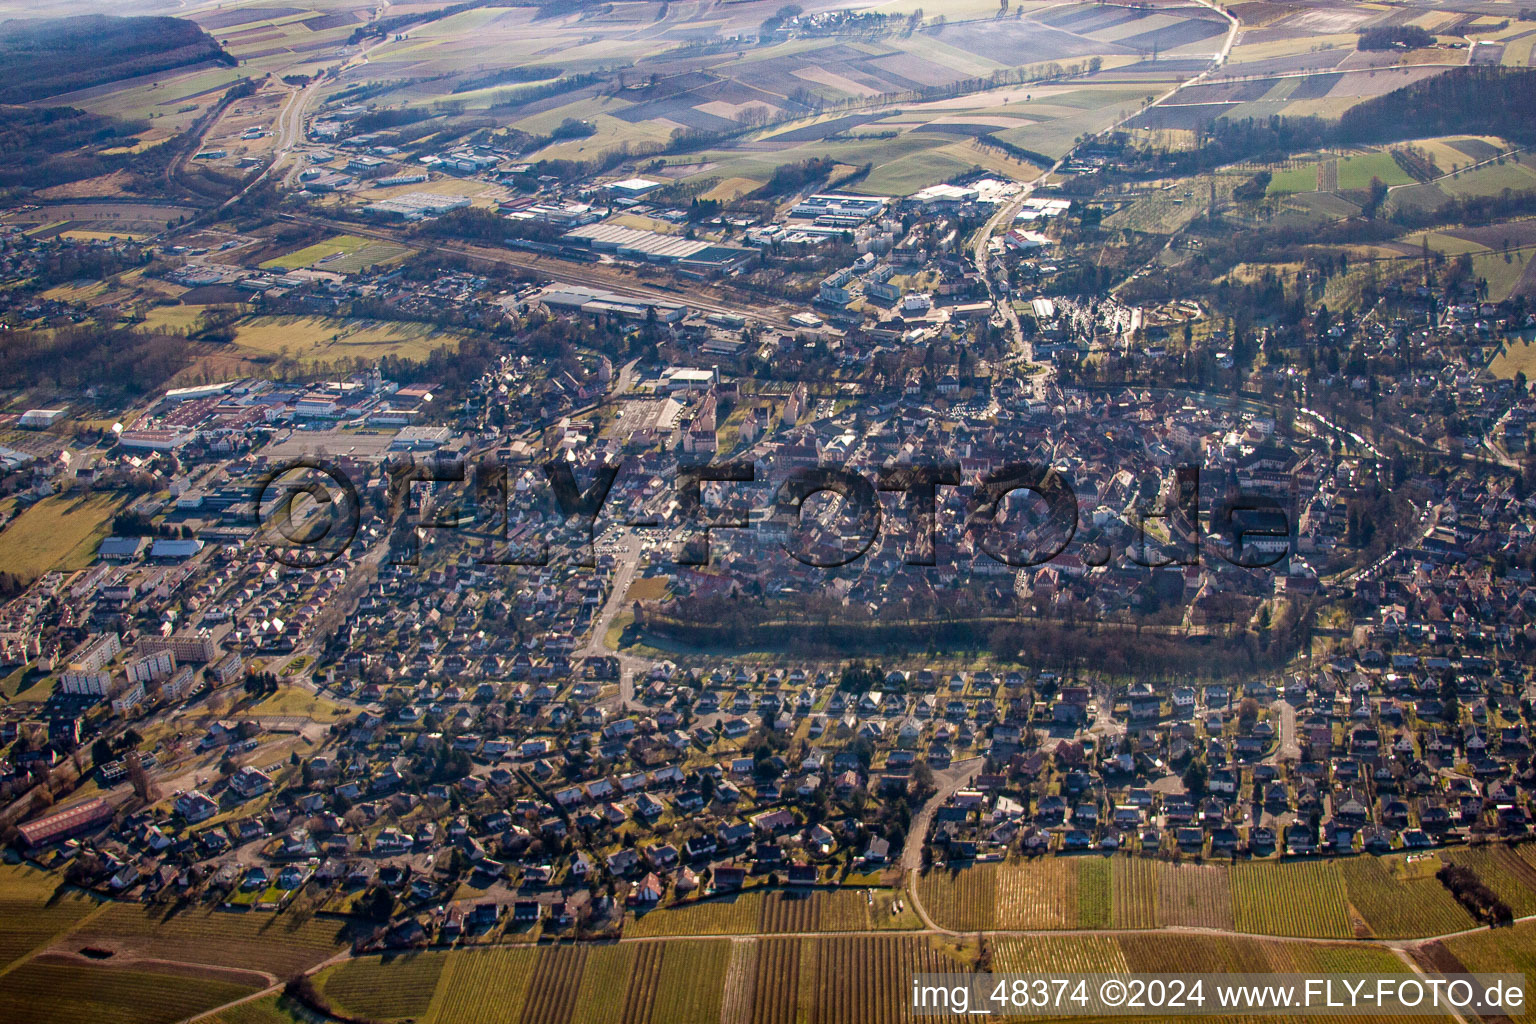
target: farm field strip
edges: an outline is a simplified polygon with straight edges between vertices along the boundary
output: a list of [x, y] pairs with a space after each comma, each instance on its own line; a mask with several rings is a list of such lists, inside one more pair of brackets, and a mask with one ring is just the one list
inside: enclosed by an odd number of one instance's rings
[[[1468, 867], [1476, 873], [1479, 879], [1509, 905], [1516, 918], [1536, 915], [1536, 868], [1509, 847], [1500, 845], [1485, 847], [1473, 847], [1448, 851], [1442, 854], [1442, 859]], [[1523, 845], [1522, 850], [1530, 848]]]
[[1032, 928], [1047, 929], [1076, 927], [1078, 919], [1078, 860], [1069, 858], [1045, 858], [1014, 864], [1007, 864], [995, 867], [995, 898], [984, 890], [971, 898], [995, 905], [996, 918], [993, 927], [1028, 929]]
[[1078, 928], [1107, 928], [1111, 926], [1112, 908], [1112, 862], [1103, 857], [1090, 857], [1079, 861], [1077, 892], [1078, 896]]
[[567, 945], [542, 949], [534, 968], [521, 1018], [522, 1024], [569, 1024], [577, 997], [580, 979], [590, 947]]
[[918, 878], [918, 895], [931, 918], [940, 926], [965, 931], [996, 927], [1002, 922], [1011, 927], [1029, 927], [1015, 923], [1031, 901], [1022, 889], [1010, 892], [1007, 884], [1016, 880], [1004, 874], [1009, 870], [989, 863], [957, 871], [934, 870]]
[[120, 949], [158, 958], [268, 972], [282, 978], [313, 966], [341, 950], [340, 924], [333, 920], [292, 918], [263, 912], [236, 912], [206, 909], [189, 910], [169, 915], [161, 908], [113, 903], [88, 919], [68, 937], [71, 943]]
[[29, 962], [8, 973], [0, 987], [0, 1024], [127, 1024], [168, 1024], [241, 998], [255, 991], [251, 987], [179, 973], [82, 965]]
[[428, 1012], [445, 966], [446, 954], [426, 952], [391, 956], [351, 959], [324, 973], [320, 986], [325, 999], [338, 1009], [350, 1015], [377, 1019], [420, 1018]]
[[1374, 857], [1359, 857], [1340, 862], [1339, 867], [1342, 872], [1350, 902], [1378, 937], [1389, 938], [1440, 934], [1475, 926], [1475, 922], [1434, 877], [1407, 879], [1397, 877], [1389, 865]]
[[[487, 1024], [518, 1024], [540, 951], [529, 948], [503, 947], [489, 950], [458, 950], [446, 954], [446, 962], [424, 1019], [430, 1024], [454, 1024], [459, 1021], [473, 1020]], [[625, 959], [622, 975], [609, 994], [623, 995], [628, 975], [628, 963]], [[594, 972], [594, 978], [611, 981], [613, 975]], [[597, 951], [589, 959], [596, 959]]]
[[652, 999], [650, 1020], [658, 1024], [716, 1024], [720, 1019], [724, 988], [734, 944], [726, 941], [701, 940], [656, 944], [665, 950]]
[[1235, 926], [1238, 931], [1264, 935], [1284, 935], [1306, 937], [1349, 937], [1354, 933], [1349, 922], [1343, 878], [1334, 863], [1324, 861], [1303, 861], [1277, 864], [1239, 863], [1231, 869]]

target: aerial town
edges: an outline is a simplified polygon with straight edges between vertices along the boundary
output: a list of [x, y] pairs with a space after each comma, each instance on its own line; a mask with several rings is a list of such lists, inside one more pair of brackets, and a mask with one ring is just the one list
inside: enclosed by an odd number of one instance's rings
[[0, 86], [0, 970], [0, 1022], [891, 1022], [910, 1019], [909, 978], [936, 973], [1268, 971], [1442, 976], [1518, 973], [1536, 962], [1536, 497], [1536, 11], [1480, 0], [1431, 5], [1220, 2], [781, 5], [774, 0], [211, 3], [1, 3], [0, 49], [18, 75]]

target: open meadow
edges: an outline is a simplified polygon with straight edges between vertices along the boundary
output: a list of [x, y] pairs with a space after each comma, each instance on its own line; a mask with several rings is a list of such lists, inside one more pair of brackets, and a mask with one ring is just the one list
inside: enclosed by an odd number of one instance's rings
[[421, 361], [438, 348], [455, 349], [464, 333], [425, 324], [391, 321], [343, 320], [315, 316], [250, 316], [236, 324], [235, 350], [251, 358], [267, 360], [286, 358], [301, 364], [359, 359], [369, 362], [387, 356]]
[[94, 561], [97, 544], [110, 532], [113, 517], [123, 508], [123, 498], [108, 494], [61, 494], [44, 498], [10, 520], [0, 533], [0, 567], [27, 579], [54, 569], [74, 570], [86, 567]]

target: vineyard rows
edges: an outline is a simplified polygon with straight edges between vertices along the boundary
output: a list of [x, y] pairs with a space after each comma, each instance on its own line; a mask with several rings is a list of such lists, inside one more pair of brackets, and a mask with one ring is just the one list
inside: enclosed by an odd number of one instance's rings
[[[933, 920], [942, 926], [963, 931], [998, 927], [998, 920], [1007, 921], [1010, 927], [1036, 927], [1016, 923], [1022, 916], [1021, 909], [1032, 904], [1031, 894], [1011, 891], [1013, 868], [1000, 870], [997, 864], [985, 864], [958, 871], [934, 870], [920, 877], [918, 883], [919, 897]], [[1066, 925], [1040, 925], [1039, 927], [1062, 927]], [[1075, 920], [1075, 905], [1071, 914]]]
[[1474, 932], [1431, 944], [1423, 950], [1426, 959], [1444, 972], [1503, 973], [1524, 973], [1528, 980], [1536, 975], [1536, 922], [1523, 922], [1510, 927]]
[[721, 934], [750, 934], [757, 930], [763, 915], [761, 893], [742, 893], [692, 902], [680, 906], [654, 909], [625, 923], [625, 934], [639, 937]]
[[85, 921], [70, 937], [71, 943], [106, 945], [131, 950], [145, 956], [267, 972], [286, 978], [326, 959], [343, 948], [338, 921], [253, 911], [235, 912], [207, 908], [191, 909], [170, 915], [161, 907], [113, 902]]
[[60, 894], [55, 898], [56, 876], [25, 866], [0, 866], [0, 947], [0, 968], [21, 958], [76, 924], [100, 904], [94, 899], [74, 891]]
[[1111, 890], [1112, 882], [1111, 861], [1101, 857], [1078, 859], [1077, 891], [1078, 895], [1078, 928], [1110, 928], [1112, 907]]
[[[631, 975], [638, 952], [642, 949], [658, 943], [644, 945], [632, 944], [605, 944], [592, 947], [589, 951], [577, 996], [574, 1018], [579, 1021], [617, 1021], [623, 1019]], [[446, 1018], [440, 1024], [452, 1024]]]
[[1340, 862], [1339, 867], [1345, 881], [1350, 901], [1376, 936], [1384, 938], [1410, 937], [1440, 934], [1472, 927], [1477, 923], [1433, 876], [1409, 878], [1398, 877], [1390, 864], [1375, 857], [1359, 857]]
[[298, 1024], [302, 1020], [289, 1010], [282, 997], [274, 995], [231, 1006], [209, 1017], [202, 1018], [198, 1024]]
[[[1506, 846], [1499, 845], [1452, 850], [1442, 854], [1442, 859], [1471, 868], [1483, 883], [1496, 893], [1511, 909], [1516, 917], [1536, 915], [1536, 868], [1518, 853]], [[1533, 848], [1528, 844], [1515, 848], [1522, 852]]]
[[1188, 926], [1230, 930], [1234, 928], [1233, 890], [1228, 868], [1221, 865], [1172, 864], [1159, 862], [1158, 866], [1156, 903], [1159, 926]]
[[759, 943], [753, 992], [753, 1004], [750, 1019], [756, 1024], [796, 1024], [800, 939], [762, 939]]
[[528, 987], [524, 1009], [520, 1019], [523, 1024], [570, 1024], [583, 968], [589, 947], [578, 945], [566, 945], [546, 948], [541, 951]]
[[1001, 937], [994, 941], [994, 970], [999, 973], [1108, 973], [1127, 972], [1129, 968], [1124, 951], [1114, 936], [1068, 935], [1064, 936], [1039, 936]]
[[[1127, 931], [1109, 933], [952, 938], [909, 934], [668, 940], [582, 946], [509, 947], [351, 960], [322, 977], [322, 991], [342, 1009], [373, 1020], [433, 1024], [733, 1024], [890, 1024], [907, 1020], [912, 978], [915, 974], [966, 972], [985, 956], [996, 973], [1206, 973], [1393, 974], [1412, 970], [1392, 949], [1346, 941], [1307, 943], [1252, 936], [1223, 936], [1175, 932]], [[1431, 944], [1451, 964], [1454, 947], [1473, 969], [1536, 972], [1536, 926], [1524, 925]], [[225, 1014], [231, 1024], [280, 1024], [275, 1005]], [[88, 1018], [66, 1006], [46, 1019], [85, 1023]], [[1293, 880], [1320, 889], [1328, 884], [1310, 876]], [[0, 1013], [0, 1024], [24, 1018]]]
[[[706, 941], [665, 942], [660, 976], [648, 1024], [719, 1024], [725, 979], [729, 966], [732, 942]], [[577, 1017], [584, 1023], [588, 1018]]]
[[446, 962], [445, 953], [424, 952], [349, 960], [324, 974], [320, 989], [326, 1000], [339, 1011], [351, 1016], [375, 1019], [418, 1017], [425, 1015], [430, 1007]]
[[[940, 925], [962, 931], [993, 928], [1004, 930], [1044, 930], [1084, 928], [1155, 928], [1173, 925], [1233, 929], [1234, 877], [1225, 864], [1193, 865], [1140, 858], [1087, 856], [1045, 858], [1001, 865], [982, 865], [960, 872], [931, 872], [920, 881], [919, 891], [931, 917]], [[1279, 865], [1261, 865], [1260, 870], [1275, 870]]]
[[1342, 875], [1331, 861], [1301, 861], [1275, 864], [1243, 862], [1231, 868], [1235, 928], [1240, 931], [1265, 935], [1313, 937], [1352, 937]]
[[23, 963], [5, 975], [0, 985], [0, 1022], [10, 1024], [169, 1024], [252, 993], [252, 988], [227, 982], [159, 972], [33, 962]]
[[888, 928], [898, 929], [916, 927], [918, 923], [912, 915], [891, 915], [889, 908], [895, 894], [888, 890], [879, 890], [872, 906], [865, 889], [841, 888], [743, 893], [653, 910], [627, 921], [624, 934], [635, 937], [664, 937], [698, 935], [729, 935], [853, 931]]
[[492, 949], [456, 951], [446, 955], [446, 963], [425, 1020], [433, 1024], [455, 1024], [460, 1021], [472, 1020], [485, 1024], [517, 1024], [521, 1017], [530, 983], [541, 952], [533, 948], [502, 947]]

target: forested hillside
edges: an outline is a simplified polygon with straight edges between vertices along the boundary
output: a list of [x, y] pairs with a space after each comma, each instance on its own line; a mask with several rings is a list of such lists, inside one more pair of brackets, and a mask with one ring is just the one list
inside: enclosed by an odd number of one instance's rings
[[125, 162], [124, 158], [102, 157], [100, 151], [133, 144], [135, 134], [145, 128], [142, 123], [120, 121], [70, 107], [0, 106], [0, 189], [21, 186], [37, 187], [71, 181], [104, 173]]
[[1452, 134], [1490, 134], [1525, 143], [1536, 142], [1536, 70], [1488, 66], [1458, 68], [1355, 105], [1341, 116], [1335, 134], [1340, 143], [1377, 142]]
[[194, 22], [171, 17], [120, 17], [93, 15], [67, 18], [30, 20], [14, 19], [0, 23], [0, 103], [22, 103], [119, 80], [213, 60], [232, 66], [237, 62]]

